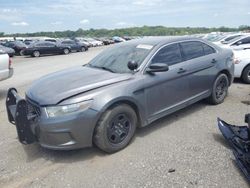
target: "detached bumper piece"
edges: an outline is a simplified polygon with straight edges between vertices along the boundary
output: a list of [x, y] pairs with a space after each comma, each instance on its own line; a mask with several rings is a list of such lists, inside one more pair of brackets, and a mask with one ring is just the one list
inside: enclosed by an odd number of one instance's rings
[[14, 88], [9, 88], [6, 100], [6, 105], [8, 117], [9, 122], [17, 126], [16, 127], [16, 128], [19, 140], [22, 144], [30, 144], [36, 141], [36, 137], [35, 136], [32, 132], [30, 124], [30, 120], [33, 117], [29, 117], [28, 112], [28, 105], [25, 99], [22, 99], [18, 94], [16, 89]]
[[248, 123], [248, 126], [239, 126], [231, 125], [218, 118], [218, 125], [221, 132], [224, 137], [229, 143], [232, 148], [234, 156], [235, 156], [236, 162], [238, 166], [245, 175], [247, 178], [249, 182], [250, 180], [250, 128], [250, 114], [246, 114], [245, 117], [245, 122]]

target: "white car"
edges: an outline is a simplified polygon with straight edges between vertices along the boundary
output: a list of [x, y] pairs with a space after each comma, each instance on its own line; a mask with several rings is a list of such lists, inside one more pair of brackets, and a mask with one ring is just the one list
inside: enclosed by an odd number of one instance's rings
[[96, 40], [92, 38], [84, 38], [84, 40], [90, 43], [91, 44], [93, 44], [91, 45], [95, 47], [98, 46], [102, 46], [103, 44], [103, 42], [98, 40]]
[[223, 43], [224, 44], [219, 44], [220, 47], [229, 48], [233, 49], [234, 50], [243, 50], [249, 48], [250, 48], [250, 34], [247, 34], [239, 37], [237, 37], [233, 39]]
[[225, 44], [229, 41], [231, 41], [242, 36], [246, 36], [245, 35], [244, 33], [234, 33], [236, 34], [224, 35], [218, 35], [217, 38], [216, 36], [214, 40], [215, 40], [214, 42], [212, 41], [214, 44], [220, 45]]
[[7, 55], [9, 54], [2, 54], [0, 51], [0, 81], [7, 79], [11, 77], [12, 77], [13, 73], [13, 68], [11, 66], [11, 60], [9, 56]]
[[234, 75], [236, 78], [241, 78], [245, 83], [250, 84], [250, 47], [249, 49], [243, 50], [234, 50], [234, 54], [235, 60], [234, 59], [235, 64], [235, 68]]

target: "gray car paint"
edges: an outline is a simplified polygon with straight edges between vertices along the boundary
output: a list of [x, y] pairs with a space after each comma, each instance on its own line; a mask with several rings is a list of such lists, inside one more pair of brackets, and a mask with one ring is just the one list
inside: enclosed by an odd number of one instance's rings
[[[40, 140], [41, 145], [45, 147], [57, 149], [71, 149], [90, 146], [92, 145], [92, 137], [96, 123], [105, 110], [117, 103], [128, 103], [137, 112], [140, 122], [140, 126], [146, 126], [155, 120], [207, 97], [210, 95], [213, 83], [218, 74], [222, 71], [226, 72], [230, 78], [230, 82], [232, 82], [234, 68], [232, 56], [232, 51], [227, 49], [222, 49], [208, 42], [201, 39], [185, 37], [174, 37], [170, 38], [158, 38], [137, 40], [131, 41], [131, 43], [144, 44], [149, 44], [154, 46], [141, 65], [138, 70], [130, 74], [119, 74], [113, 73], [103, 70], [83, 66], [55, 73], [40, 79], [33, 84], [26, 94], [28, 98], [43, 106], [70, 104], [86, 100], [92, 99], [93, 101], [90, 108], [84, 112], [65, 117], [48, 118], [42, 106], [43, 112], [40, 121], [37, 126], [42, 130], [45, 135], [49, 132], [65, 133], [66, 131], [71, 136], [74, 143], [62, 138], [56, 140], [62, 144], [50, 142], [48, 144], [46, 139]], [[146, 73], [146, 67], [150, 64], [150, 60], [159, 49], [166, 45], [183, 41], [200, 41], [209, 45], [216, 49], [216, 53], [191, 60], [182, 62], [169, 67], [169, 71], [156, 73]], [[181, 68], [187, 69], [185, 73], [179, 74], [178, 71]], [[66, 145], [62, 143], [66, 141], [73, 144]], [[216, 63], [212, 63], [212, 59], [216, 59]], [[127, 44], [127, 42], [118, 45], [122, 46]], [[52, 126], [55, 122], [56, 126]]]

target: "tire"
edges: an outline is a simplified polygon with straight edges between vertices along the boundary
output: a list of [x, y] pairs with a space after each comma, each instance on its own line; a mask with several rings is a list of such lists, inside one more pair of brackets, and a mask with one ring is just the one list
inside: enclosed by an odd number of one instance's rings
[[69, 55], [70, 51], [68, 48], [64, 48], [66, 49], [63, 49], [63, 54], [67, 55], [68, 53]]
[[32, 54], [33, 57], [40, 57], [40, 52], [36, 50], [36, 52], [35, 50]]
[[242, 80], [245, 82], [243, 83], [250, 84], [250, 65], [249, 65], [245, 68], [244, 69], [242, 73]]
[[81, 52], [85, 52], [86, 51], [85, 47], [81, 47]]
[[216, 105], [222, 103], [226, 97], [228, 93], [229, 81], [229, 80], [226, 74], [219, 74], [215, 80], [212, 88], [212, 92], [209, 98], [208, 97], [208, 102], [211, 104]]
[[22, 49], [19, 53], [20, 56], [23, 56], [23, 51]]
[[102, 116], [98, 122], [95, 129], [93, 140], [95, 145], [100, 149], [108, 153], [113, 153], [118, 151], [121, 150], [127, 146], [133, 137], [137, 126], [137, 116], [134, 110], [129, 106], [125, 104], [119, 104], [121, 105], [117, 105], [112, 108], [107, 110]]

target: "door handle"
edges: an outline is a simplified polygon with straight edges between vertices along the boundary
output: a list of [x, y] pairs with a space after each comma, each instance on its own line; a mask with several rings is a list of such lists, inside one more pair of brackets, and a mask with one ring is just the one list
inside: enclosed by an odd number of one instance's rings
[[185, 73], [187, 71], [185, 69], [181, 68], [180, 68], [177, 73], [180, 74]]
[[216, 59], [212, 59], [211, 63], [214, 64], [218, 61]]

